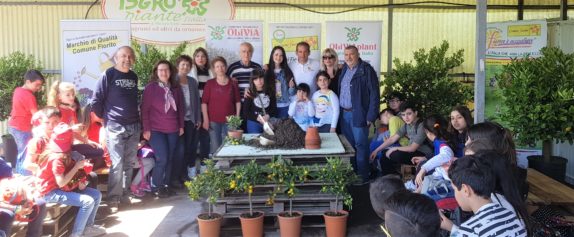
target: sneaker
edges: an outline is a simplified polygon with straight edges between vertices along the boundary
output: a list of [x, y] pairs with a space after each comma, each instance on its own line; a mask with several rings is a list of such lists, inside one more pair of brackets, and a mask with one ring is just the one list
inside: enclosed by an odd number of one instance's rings
[[107, 205], [110, 211], [110, 214], [114, 214], [118, 212], [119, 208], [119, 202], [115, 201], [117, 202], [109, 202]]
[[404, 183], [406, 184], [404, 184], [407, 190], [411, 191], [415, 191], [417, 188], [416, 183], [415, 185], [414, 180], [410, 180], [406, 182]]
[[187, 168], [188, 172], [188, 176], [191, 180], [192, 179], [197, 175], [197, 170], [195, 166], [191, 167], [189, 167]]
[[168, 191], [166, 191], [169, 197], [170, 196], [175, 196], [177, 194], [173, 188], [169, 187], [165, 187], [165, 189]]
[[158, 198], [165, 198], [169, 197], [168, 190], [167, 188], [163, 187], [159, 188], [158, 188], [154, 191], [154, 195]]
[[131, 197], [132, 199], [132, 197], [128, 195], [125, 195], [120, 198], [120, 205], [123, 207], [130, 206], [132, 203]]
[[146, 181], [142, 181], [142, 183], [140, 183], [140, 187], [139, 185], [140, 190], [147, 192], [151, 192], [152, 191], [150, 183]]
[[83, 234], [84, 237], [92, 237], [101, 236], [107, 234], [106, 230], [104, 227], [97, 225], [93, 225], [91, 226], [87, 226], [84, 231]]
[[130, 189], [133, 195], [137, 197], [142, 197], [146, 194], [143, 192], [144, 191], [140, 189], [138, 185], [131, 184]]

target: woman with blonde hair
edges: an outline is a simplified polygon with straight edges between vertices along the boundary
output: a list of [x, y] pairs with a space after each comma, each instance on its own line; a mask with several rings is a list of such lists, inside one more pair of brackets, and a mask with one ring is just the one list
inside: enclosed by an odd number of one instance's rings
[[330, 78], [328, 79], [330, 80], [329, 89], [333, 91], [339, 95], [338, 80], [341, 70], [339, 63], [337, 52], [331, 48], [327, 48], [323, 50], [320, 71], [326, 71]]

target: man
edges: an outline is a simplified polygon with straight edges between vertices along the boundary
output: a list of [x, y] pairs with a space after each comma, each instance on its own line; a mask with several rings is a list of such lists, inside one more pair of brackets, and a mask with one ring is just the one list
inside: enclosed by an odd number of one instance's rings
[[340, 120], [342, 133], [356, 150], [355, 159], [352, 159], [352, 164], [355, 171], [362, 179], [363, 184], [368, 182], [369, 178], [369, 154], [368, 133], [370, 125], [374, 122], [378, 115], [379, 101], [380, 100], [378, 78], [376, 73], [372, 66], [360, 58], [358, 50], [353, 44], [345, 48], [344, 53], [345, 62], [339, 79], [341, 116]]
[[289, 68], [292, 70], [296, 84], [306, 83], [310, 88], [310, 94], [308, 95], [313, 95], [317, 89], [317, 85], [315, 80], [315, 76], [316, 76], [320, 69], [320, 62], [309, 58], [310, 52], [310, 45], [306, 42], [299, 42], [296, 46], [297, 61], [291, 62], [289, 64]]
[[229, 65], [226, 73], [229, 77], [238, 81], [238, 85], [240, 93], [240, 95], [244, 95], [246, 88], [249, 88], [249, 80], [251, 76], [251, 72], [256, 69], [263, 70], [260, 64], [251, 61], [253, 54], [254, 49], [252, 45], [248, 42], [244, 42], [240, 44], [240, 61], [235, 62]]
[[108, 69], [98, 82], [94, 98], [92, 102], [93, 110], [99, 118], [103, 118], [106, 131], [106, 136], [107, 146], [112, 163], [109, 173], [108, 184], [108, 204], [112, 213], [117, 212], [120, 201], [124, 204], [130, 204], [129, 193], [129, 183], [132, 179], [133, 165], [136, 158], [137, 150], [140, 134], [140, 122], [138, 100], [138, 76], [130, 69], [133, 65], [135, 61], [135, 55], [133, 49], [128, 46], [121, 46], [114, 55], [115, 66]]

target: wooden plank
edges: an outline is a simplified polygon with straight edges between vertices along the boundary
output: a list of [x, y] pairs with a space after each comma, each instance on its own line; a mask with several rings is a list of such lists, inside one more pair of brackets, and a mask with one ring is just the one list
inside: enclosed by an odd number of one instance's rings
[[527, 176], [527, 180], [530, 187], [530, 192], [534, 194], [538, 198], [542, 200], [547, 203], [554, 205], [574, 205], [574, 189], [571, 188], [559, 182], [552, 179], [537, 171], [533, 169], [528, 169]]
[[528, 193], [527, 203], [533, 205], [547, 205], [550, 204], [546, 201], [542, 199], [535, 194], [531, 192]]

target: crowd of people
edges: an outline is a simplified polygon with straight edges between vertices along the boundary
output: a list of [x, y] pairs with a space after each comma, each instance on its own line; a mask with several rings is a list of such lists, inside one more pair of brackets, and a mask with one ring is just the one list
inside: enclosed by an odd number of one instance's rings
[[[372, 66], [361, 58], [357, 47], [350, 45], [343, 50], [344, 60], [340, 65], [336, 50], [328, 48], [323, 51], [320, 60], [310, 58], [310, 46], [305, 41], [296, 45], [297, 60], [288, 64], [284, 47], [273, 47], [267, 64], [261, 65], [251, 61], [253, 46], [245, 41], [239, 48], [240, 60], [230, 64], [222, 57], [210, 58], [204, 48], [197, 48], [192, 56], [180, 55], [173, 64], [165, 59], [156, 62], [139, 104], [138, 93], [138, 76], [131, 69], [136, 61], [133, 49], [128, 46], [120, 47], [114, 55], [115, 65], [103, 73], [90, 104], [80, 109], [73, 84], [55, 81], [50, 89], [47, 107], [39, 110], [33, 93], [41, 89], [46, 80], [39, 71], [31, 70], [24, 75], [24, 85], [15, 90], [9, 129], [18, 146], [18, 158], [15, 166], [18, 174], [35, 176], [39, 181], [38, 194], [33, 196], [38, 209], [34, 211], [31, 207], [0, 201], [0, 224], [0, 230], [9, 234], [10, 226], [16, 215], [28, 215], [35, 211], [35, 221], [30, 221], [27, 236], [39, 236], [46, 203], [59, 203], [80, 207], [70, 236], [98, 236], [106, 233], [105, 228], [93, 224], [103, 195], [91, 183], [94, 169], [109, 167], [106, 203], [113, 214], [122, 206], [129, 205], [133, 196], [140, 197], [149, 192], [159, 198], [173, 196], [183, 183], [203, 171], [203, 164], [221, 145], [227, 135], [226, 117], [232, 115], [242, 116], [246, 133], [261, 133], [265, 122], [275, 119], [293, 119], [302, 130], [317, 126], [322, 133], [342, 133], [357, 152], [351, 163], [360, 180], [357, 184], [363, 185], [380, 176], [371, 186], [373, 208], [383, 218], [392, 236], [436, 236], [420, 234], [426, 231], [438, 231], [439, 227], [449, 231], [455, 236], [470, 234], [515, 232], [526, 236], [526, 222], [521, 190], [525, 175], [517, 165], [514, 146], [507, 130], [494, 123], [472, 124], [471, 112], [464, 106], [455, 106], [450, 115], [450, 122], [438, 114], [421, 119], [417, 106], [407, 102], [401, 93], [392, 93], [386, 97], [387, 108], [380, 111], [379, 78]], [[434, 202], [444, 196], [431, 191], [436, 180], [446, 181], [450, 186], [445, 192], [454, 196], [463, 210], [476, 213], [468, 222], [453, 224], [440, 214]], [[417, 173], [414, 180], [404, 183], [392, 176], [400, 163], [417, 165]], [[504, 221], [494, 220], [488, 215], [509, 215]], [[375, 136], [369, 141], [370, 129], [376, 129]], [[500, 225], [506, 228], [493, 230], [489, 226]], [[517, 174], [509, 180], [505, 174]], [[0, 178], [11, 179], [11, 173]], [[375, 128], [376, 119], [381, 126]], [[139, 168], [134, 178], [134, 168]], [[482, 150], [495, 151], [486, 154]]]

